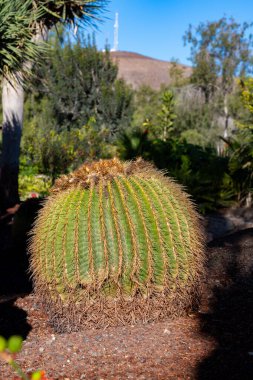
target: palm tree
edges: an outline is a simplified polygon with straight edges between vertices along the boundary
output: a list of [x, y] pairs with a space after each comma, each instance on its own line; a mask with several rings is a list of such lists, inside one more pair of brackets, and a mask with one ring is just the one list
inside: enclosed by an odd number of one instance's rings
[[49, 30], [58, 23], [72, 25], [74, 29], [90, 24], [95, 25], [99, 15], [107, 3], [107, 0], [13, 0], [2, 0], [2, 7], [0, 13], [0, 73], [3, 77], [2, 84], [2, 97], [3, 113], [2, 136], [2, 155], [0, 167], [0, 210], [3, 210], [14, 205], [19, 202], [18, 187], [18, 176], [20, 145], [23, 123], [24, 89], [24, 84], [30, 74], [34, 60], [38, 57], [43, 49], [43, 45], [38, 42], [45, 39]]

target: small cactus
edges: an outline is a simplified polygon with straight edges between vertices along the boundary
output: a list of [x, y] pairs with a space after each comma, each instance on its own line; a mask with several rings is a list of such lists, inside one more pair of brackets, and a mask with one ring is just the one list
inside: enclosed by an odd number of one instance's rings
[[187, 194], [182, 191], [181, 187], [151, 165], [140, 159], [134, 162], [123, 163], [116, 159], [87, 163], [71, 174], [58, 179], [37, 219], [33, 229], [30, 247], [31, 267], [36, 291], [41, 297], [48, 311], [52, 322], [58, 330], [78, 329], [82, 325], [92, 325], [103, 326], [113, 324], [153, 320], [170, 315], [181, 314], [196, 302], [203, 263], [203, 241], [198, 216]]

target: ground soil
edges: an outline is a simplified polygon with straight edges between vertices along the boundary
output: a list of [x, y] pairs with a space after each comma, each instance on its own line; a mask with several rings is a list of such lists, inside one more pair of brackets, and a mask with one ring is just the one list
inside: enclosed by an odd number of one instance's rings
[[[56, 334], [49, 325], [46, 313], [39, 307], [39, 303], [32, 291], [32, 286], [26, 274], [28, 262], [25, 246], [19, 241], [14, 243], [11, 234], [11, 215], [0, 220], [0, 335], [7, 337], [14, 334], [22, 335], [25, 340], [22, 352], [16, 357], [23, 369], [30, 371], [43, 368], [49, 377], [55, 380], [100, 379], [141, 379], [145, 380], [172, 379], [227, 380], [238, 379], [242, 380], [253, 379], [253, 229], [248, 229], [211, 241], [206, 250], [206, 264], [207, 274], [203, 282], [202, 300], [199, 310], [182, 318], [143, 325], [114, 327], [113, 328], [88, 330], [69, 334]], [[0, 362], [0, 380], [13, 379], [13, 372], [7, 365]]]

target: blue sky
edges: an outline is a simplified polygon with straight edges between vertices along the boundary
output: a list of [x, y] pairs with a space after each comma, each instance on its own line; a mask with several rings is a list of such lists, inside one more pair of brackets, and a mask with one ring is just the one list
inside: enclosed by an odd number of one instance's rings
[[195, 26], [204, 21], [212, 21], [217, 20], [223, 16], [233, 16], [237, 22], [249, 22], [253, 21], [253, 0], [184, 0], [111, 0], [106, 15], [107, 19], [99, 27], [100, 31], [96, 32], [96, 37], [97, 45], [101, 50], [104, 46], [107, 39], [110, 45], [113, 46], [113, 29], [115, 13], [119, 11], [119, 50], [132, 51], [159, 59], [165, 60], [178, 59], [181, 63], [190, 64], [189, 58], [190, 52], [189, 47], [184, 47], [182, 37], [187, 28], [190, 23]]

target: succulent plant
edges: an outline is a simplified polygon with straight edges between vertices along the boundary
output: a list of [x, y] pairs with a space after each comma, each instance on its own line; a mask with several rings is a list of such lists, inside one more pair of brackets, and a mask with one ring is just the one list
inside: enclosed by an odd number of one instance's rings
[[167, 316], [181, 314], [196, 302], [203, 265], [203, 240], [198, 215], [189, 197], [179, 185], [149, 164], [141, 159], [131, 162], [120, 162], [117, 158], [85, 164], [69, 175], [60, 177], [57, 181], [39, 214], [32, 232], [30, 247], [31, 265], [36, 292], [40, 295], [48, 311], [52, 322], [58, 330], [78, 329], [82, 325], [92, 325], [103, 326], [113, 324], [153, 320]]

